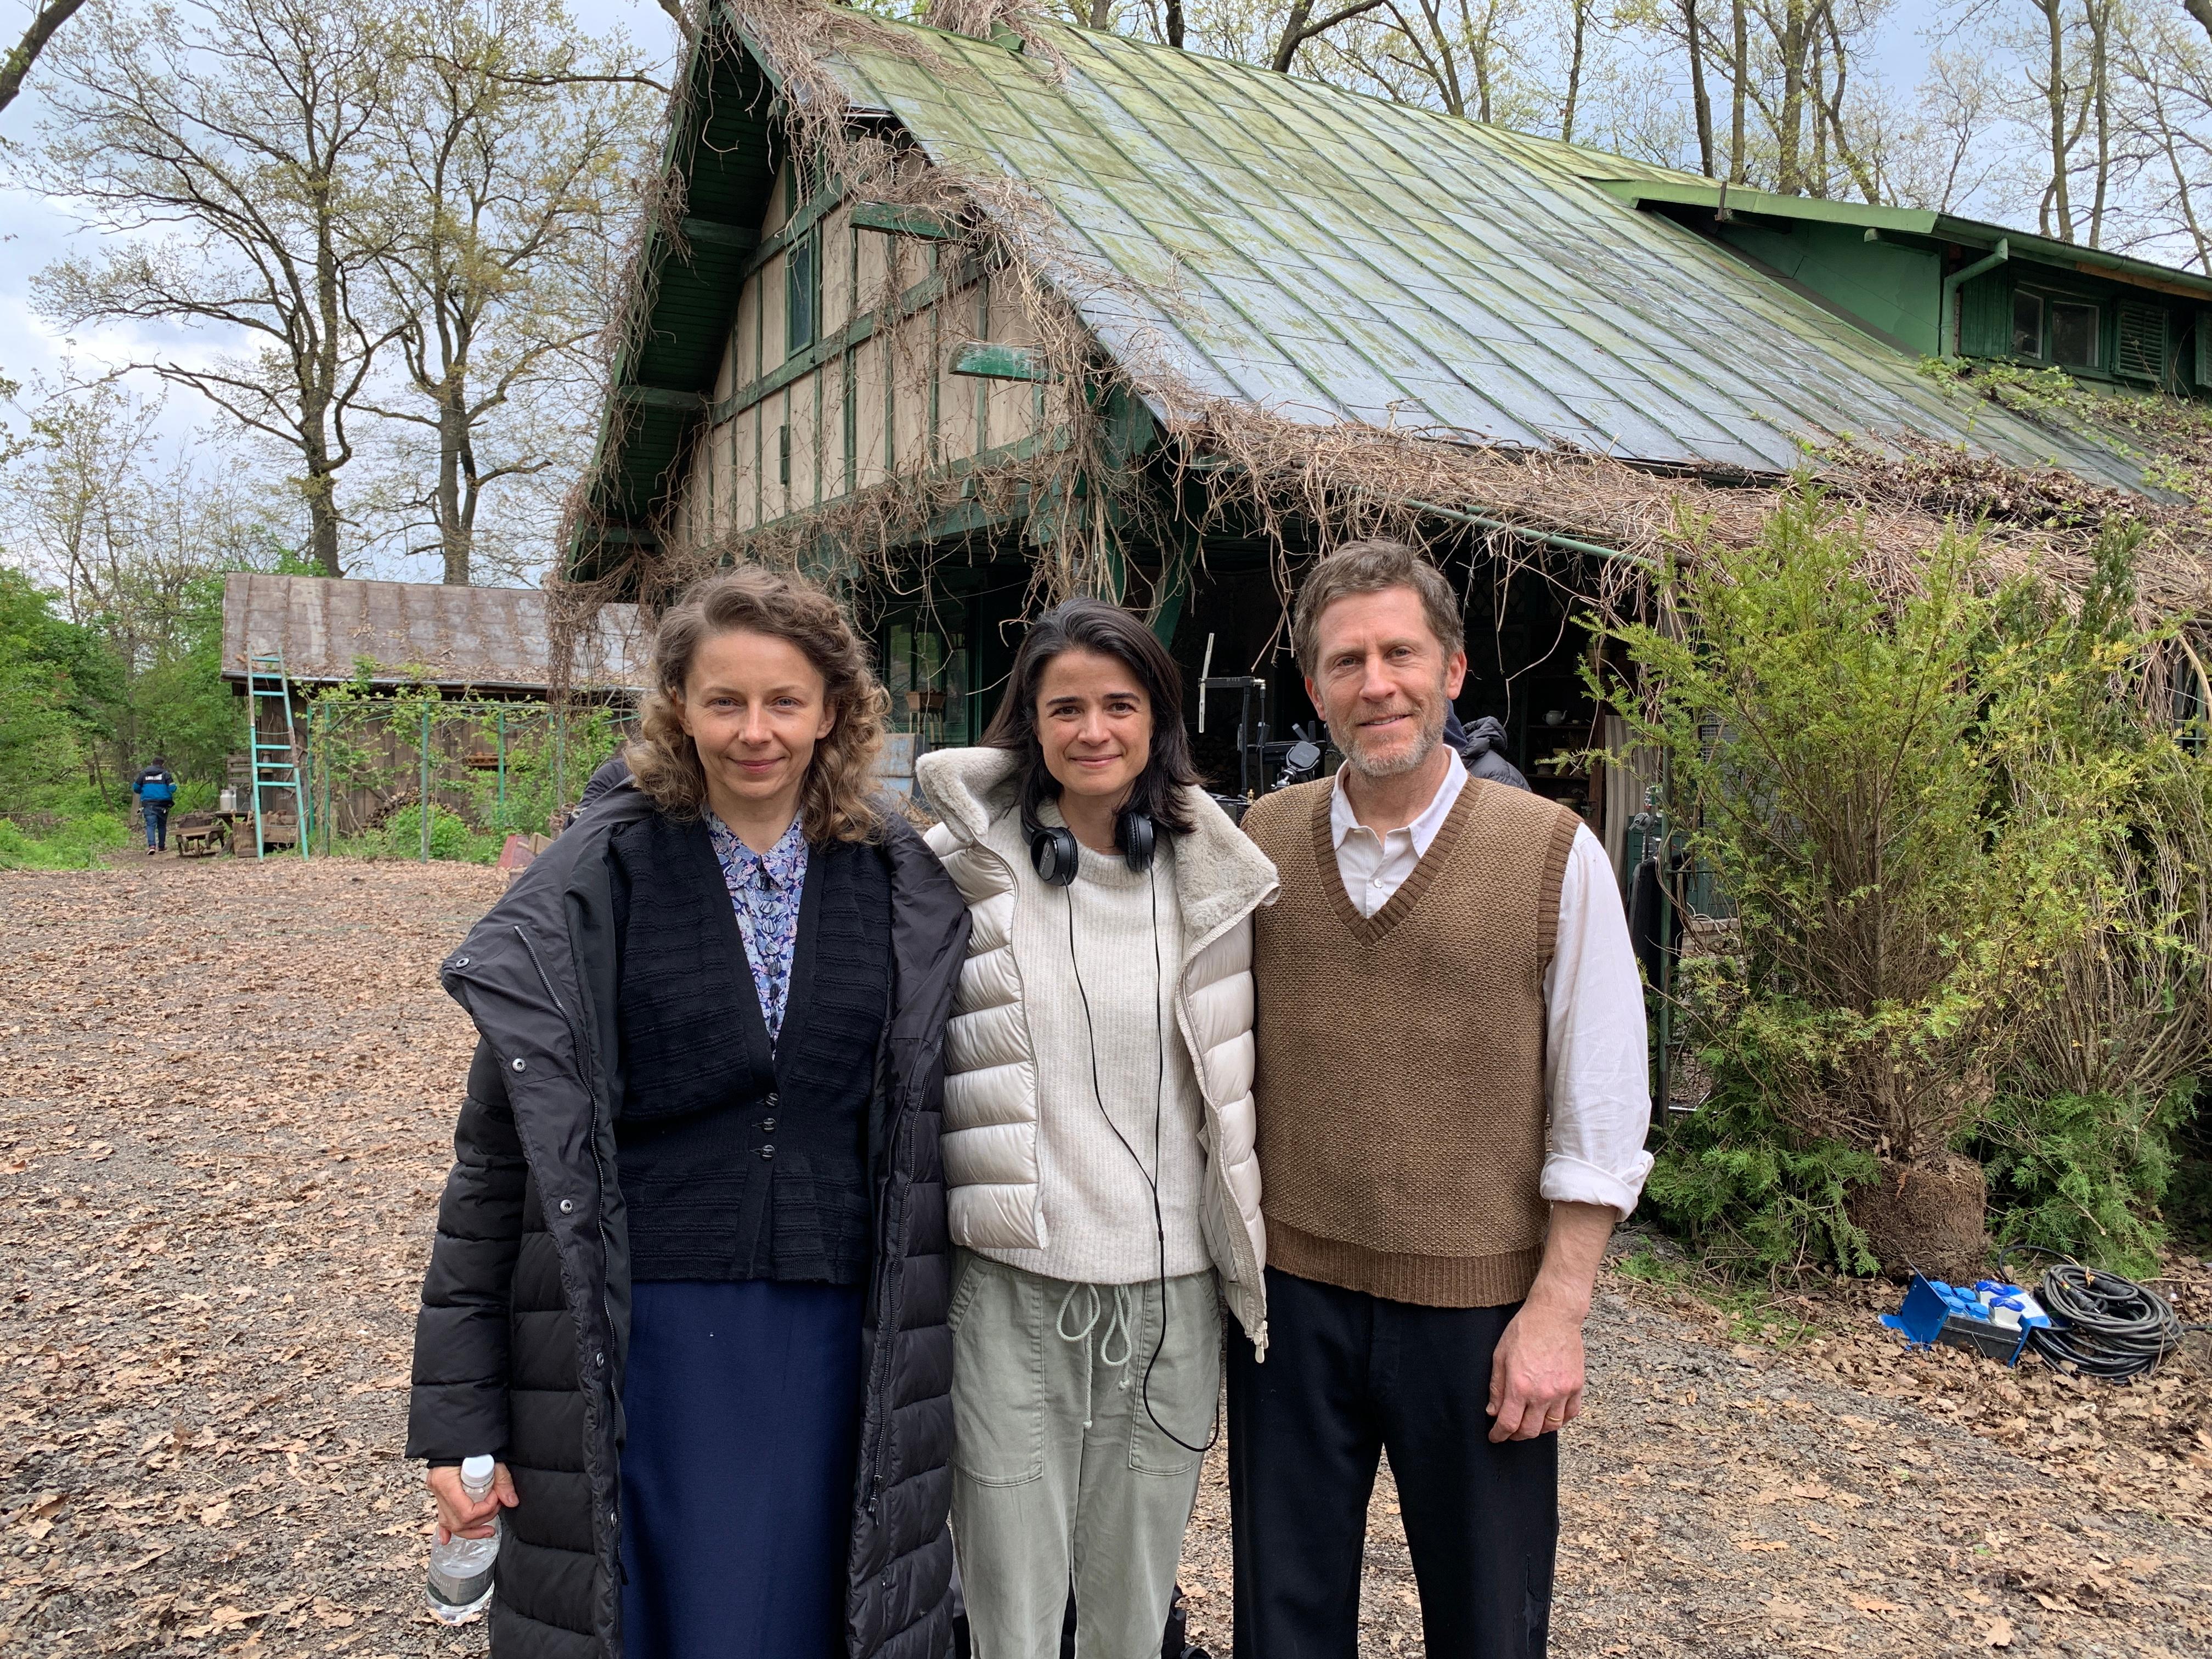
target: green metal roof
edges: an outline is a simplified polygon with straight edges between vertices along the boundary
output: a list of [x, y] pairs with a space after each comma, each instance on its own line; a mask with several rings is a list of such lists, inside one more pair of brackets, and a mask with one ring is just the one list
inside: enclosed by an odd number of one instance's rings
[[1694, 175], [1635, 170], [1627, 163], [1620, 172], [1588, 171], [1582, 175], [1630, 206], [1654, 203], [1708, 208], [1794, 220], [1824, 222], [1987, 249], [2006, 240], [2013, 256], [2146, 287], [2176, 296], [2212, 300], [2212, 277], [2102, 250], [2061, 241], [1994, 224], [1943, 214], [1833, 199], [1784, 196], [1720, 185]]
[[848, 49], [838, 66], [856, 101], [890, 110], [939, 164], [1024, 179], [1059, 216], [1073, 257], [1055, 278], [1109, 349], [1137, 365], [1160, 360], [1188, 386], [1311, 421], [1354, 420], [1524, 446], [1572, 445], [1638, 460], [1788, 470], [1814, 445], [1848, 436], [1878, 444], [1903, 433], [1966, 444], [2017, 464], [2057, 461], [2103, 481], [2140, 487], [2136, 469], [2112, 453], [1932, 383], [1911, 362], [1680, 226], [1635, 211], [1581, 175], [1602, 157], [1245, 65], [1066, 26], [1048, 29], [1066, 72], [983, 40], [889, 23], [884, 29], [927, 37], [927, 51]]
[[[2099, 482], [2143, 489], [2132, 464], [2083, 438], [2045, 428], [1920, 374], [1914, 361], [1637, 200], [1701, 200], [1717, 187], [1692, 176], [1200, 55], [1066, 26], [1039, 24], [1065, 68], [988, 40], [848, 15], [845, 30], [880, 30], [882, 48], [848, 44], [831, 64], [854, 105], [890, 115], [948, 169], [1024, 180], [1055, 216], [1068, 257], [1047, 270], [1102, 343], [1142, 380], [1151, 364], [1194, 392], [1241, 400], [1304, 422], [1353, 421], [1511, 446], [1570, 445], [1638, 461], [1790, 471], [1815, 447], [1847, 437], [1882, 448], [1906, 434], [1964, 445], [2017, 465], [2058, 464]], [[694, 55], [695, 100], [717, 131], [672, 146], [672, 166], [690, 169], [690, 212], [755, 224], [766, 198], [770, 137], [760, 69], [741, 52]], [[617, 384], [709, 390], [743, 264], [694, 240], [690, 264], [662, 258], [639, 360], [619, 366]], [[665, 489], [686, 420], [679, 397], [617, 427], [599, 487], [608, 519], [638, 524]], [[1875, 228], [1896, 210], [1853, 210]]]

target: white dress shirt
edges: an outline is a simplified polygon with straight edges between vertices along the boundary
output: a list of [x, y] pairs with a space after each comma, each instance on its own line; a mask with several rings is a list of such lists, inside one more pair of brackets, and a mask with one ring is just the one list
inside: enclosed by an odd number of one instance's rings
[[[1601, 846], [1586, 826], [1577, 828], [1563, 877], [1554, 949], [1542, 984], [1547, 1010], [1546, 1077], [1549, 1113], [1540, 1193], [1547, 1200], [1608, 1205], [1624, 1218], [1632, 1210], [1654, 1160], [1644, 1149], [1650, 1117], [1644, 999], [1617, 884]], [[1429, 850], [1469, 778], [1455, 758], [1428, 806], [1409, 825], [1381, 836], [1358, 822], [1340, 769], [1333, 788], [1331, 828], [1340, 874], [1350, 901], [1363, 916], [1372, 916], [1386, 904]], [[1467, 1054], [1479, 1054], [1482, 1033], [1468, 1032]]]

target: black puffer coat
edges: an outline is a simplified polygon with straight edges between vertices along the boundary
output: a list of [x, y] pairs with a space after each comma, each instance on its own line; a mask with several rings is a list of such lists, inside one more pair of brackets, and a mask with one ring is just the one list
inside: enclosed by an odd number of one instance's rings
[[[633, 787], [605, 797], [529, 866], [441, 969], [447, 990], [467, 1008], [480, 1031], [417, 1322], [407, 1455], [443, 1461], [495, 1449], [509, 1466], [520, 1502], [507, 1516], [490, 1632], [497, 1659], [619, 1659], [621, 1387], [629, 1325], [629, 1255], [612, 1125], [619, 1089], [608, 835], [654, 808]], [[969, 913], [956, 889], [911, 827], [894, 814], [882, 849], [893, 886], [893, 988], [870, 1126], [877, 1249], [864, 1327], [865, 1413], [853, 1510], [847, 1611], [848, 1659], [942, 1659], [951, 1647], [949, 1500], [951, 1437], [949, 1240], [939, 1146], [943, 1035], [965, 947]]]

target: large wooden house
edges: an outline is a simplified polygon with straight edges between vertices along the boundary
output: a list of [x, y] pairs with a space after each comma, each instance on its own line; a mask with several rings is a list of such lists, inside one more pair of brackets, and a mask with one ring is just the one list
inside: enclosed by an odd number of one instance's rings
[[[1239, 708], [1279, 739], [1310, 714], [1286, 650], [1283, 593], [1300, 557], [1364, 526], [1412, 527], [1465, 586], [1473, 669], [1461, 711], [1504, 720], [1513, 761], [1591, 817], [1616, 853], [1641, 791], [1571, 757], [1605, 737], [1581, 677], [1589, 640], [1574, 614], [1637, 550], [1575, 506], [1570, 457], [1601, 458], [1608, 476], [1695, 487], [1770, 486], [1839, 452], [1899, 458], [1941, 447], [2155, 498], [2132, 457], [2069, 429], [2034, 422], [1924, 369], [1936, 354], [2050, 364], [2166, 397], [2212, 390], [2212, 281], [1951, 217], [1724, 191], [1711, 181], [1199, 55], [1055, 24], [971, 37], [809, 5], [714, 7], [690, 63], [666, 158], [668, 210], [647, 222], [627, 331], [564, 562], [568, 580], [650, 602], [687, 573], [772, 548], [848, 580], [873, 630], [900, 719], [921, 743], [970, 742], [992, 710], [1020, 617], [1045, 592], [1087, 585], [1145, 607], [1209, 708], [1201, 755], [1219, 785], [1237, 784]], [[1486, 457], [1504, 494], [1417, 490], [1428, 458]], [[1310, 488], [1224, 492], [1224, 477], [1304, 445]], [[856, 167], [848, 139], [893, 164]]]

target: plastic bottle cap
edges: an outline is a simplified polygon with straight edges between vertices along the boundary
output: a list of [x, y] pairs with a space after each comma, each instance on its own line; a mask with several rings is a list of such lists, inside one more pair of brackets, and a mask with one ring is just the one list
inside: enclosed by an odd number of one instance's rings
[[461, 1465], [461, 1478], [465, 1486], [485, 1487], [493, 1483], [495, 1461], [489, 1454], [465, 1458]]

